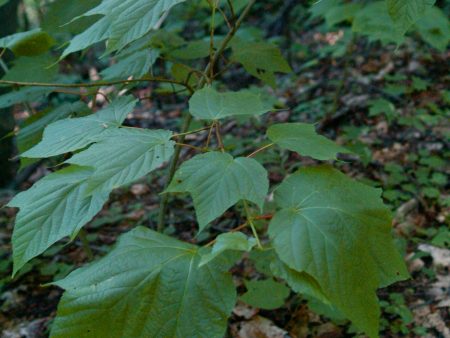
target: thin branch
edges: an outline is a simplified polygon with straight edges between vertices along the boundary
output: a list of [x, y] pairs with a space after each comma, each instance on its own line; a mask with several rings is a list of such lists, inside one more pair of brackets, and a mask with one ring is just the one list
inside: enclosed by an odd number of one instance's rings
[[30, 82], [14, 81], [0, 80], [0, 84], [5, 84], [19, 86], [45, 87], [74, 88], [87, 88], [107, 86], [115, 85], [120, 84], [125, 84], [139, 82], [154, 82], [169, 83], [181, 85], [185, 87], [192, 93], [194, 92], [193, 88], [190, 85], [183, 82], [171, 79], [162, 78], [156, 77], [142, 77], [144, 78], [134, 79], [119, 80], [107, 82], [102, 81], [91, 83], [78, 83], [72, 84], [52, 83]]
[[95, 93], [95, 100], [98, 95], [102, 96], [109, 104], [111, 102], [107, 95], [99, 90], [98, 89]]
[[225, 12], [219, 7], [221, 6], [217, 7], [217, 10], [221, 13], [223, 18], [224, 18], [224, 20], [230, 30], [232, 27], [232, 25], [228, 19], [228, 17], [227, 17]]
[[212, 133], [214, 129], [215, 125], [215, 122], [213, 122], [209, 128], [209, 132], [206, 140], [205, 147], [206, 148], [208, 148], [212, 137]]
[[[210, 62], [211, 63], [213, 59], [214, 55], [214, 43], [215, 23], [215, 16], [217, 5], [216, 0], [211, 0], [210, 3], [212, 11], [211, 17], [210, 30], [210, 44], [209, 48]], [[214, 66], [210, 68], [209, 80], [212, 81], [212, 80], [214, 76]]]
[[[164, 229], [165, 216], [168, 206], [169, 194], [163, 194], [161, 199], [157, 227], [157, 231], [162, 232]], [[181, 152], [182, 146], [176, 145], [175, 149], [174, 154], [171, 161], [169, 167], [169, 171], [166, 186], [167, 187], [170, 183], [175, 174], [178, 162]], [[188, 131], [192, 118], [192, 114], [186, 113], [181, 131], [181, 134], [185, 133]], [[180, 135], [178, 142], [183, 143], [186, 135]]]
[[[208, 64], [204, 72], [205, 74], [209, 74], [211, 68], [214, 68], [216, 63], [228, 46], [228, 45], [233, 38], [243, 22], [249, 13], [253, 5], [255, 4], [256, 0], [250, 0], [246, 7], [243, 11], [233, 27], [228, 33], [225, 37], [221, 44], [219, 48], [215, 53], [213, 58]], [[203, 76], [197, 87], [202, 88], [205, 84], [206, 80]]]
[[197, 133], [202, 131], [207, 130], [211, 128], [212, 127], [209, 126], [205, 127], [190, 131], [182, 133], [176, 134], [173, 135], [172, 138], [179, 137], [183, 136]]
[[54, 92], [59, 93], [70, 95], [74, 95], [82, 97], [87, 97], [85, 96], [93, 95], [93, 93], [87, 93], [89, 92], [84, 93], [80, 92], [70, 91], [61, 89], [59, 90], [54, 90]]
[[[233, 38], [242, 23], [249, 13], [256, 0], [250, 0], [233, 27], [228, 33], [222, 42], [218, 50], [215, 52], [213, 57], [205, 68], [204, 74], [209, 74], [211, 68], [214, 68], [217, 61], [226, 49], [228, 45]], [[158, 218], [157, 230], [161, 233], [164, 229], [165, 216], [168, 205], [169, 194], [164, 194], [162, 197]], [[171, 161], [169, 168], [168, 180], [165, 185], [169, 185], [175, 173], [181, 152], [182, 146], [176, 146], [174, 155]], [[186, 133], [190, 126], [192, 120], [192, 116], [188, 112], [185, 116], [181, 133]], [[197, 88], [202, 88], [206, 83], [206, 76], [203, 76], [198, 83]], [[183, 144], [185, 136], [181, 136], [178, 141]]]
[[247, 158], [253, 157], [254, 156], [260, 152], [268, 148], [273, 146], [274, 144], [275, 143], [272, 143], [268, 144], [258, 149], [251, 153], [252, 154], [247, 155]]
[[[4, 48], [3, 50], [0, 57], [0, 67], [4, 72], [6, 75], [9, 71], [9, 69], [7, 65], [3, 60], [2, 57], [5, 50]], [[23, 104], [26, 110], [27, 110], [31, 113], [36, 114], [36, 112], [27, 101], [24, 101]]]
[[254, 218], [251, 215], [247, 202], [244, 200], [243, 202], [246, 215], [247, 219], [252, 231], [257, 243], [258, 248], [263, 249], [263, 247], [261, 243], [255, 226], [253, 222]]
[[224, 151], [225, 152], [224, 146], [221, 135], [220, 130], [220, 125], [218, 121], [216, 121], [215, 124], [215, 128], [216, 136], [219, 148], [223, 154]]
[[[246, 221], [246, 222], [242, 224], [235, 228], [234, 228], [227, 232], [228, 233], [233, 233], [239, 231], [243, 229], [249, 225], [249, 221]], [[253, 220], [268, 220], [272, 219], [273, 215], [269, 214], [266, 215], [256, 216], [253, 217]], [[204, 247], [209, 247], [216, 243], [217, 239], [217, 236], [215, 239], [211, 241], [204, 245]]]
[[204, 149], [199, 147], [183, 143], [176, 143], [177, 146], [185, 147], [197, 150], [198, 151], [202, 151], [203, 153]]
[[236, 16], [233, 4], [232, 4], [231, 0], [227, 0], [228, 6], [229, 6], [233, 21], [235, 20]]
[[253, 219], [256, 220], [271, 220], [273, 218], [273, 214], [265, 214], [267, 215], [254, 216]]
[[7, 66], [1, 57], [0, 55], [0, 67], [3, 71], [4, 73], [8, 73], [9, 70]]
[[222, 54], [222, 60], [223, 58], [224, 65], [220, 71], [215, 73], [214, 75], [214, 79], [219, 77], [230, 69], [234, 64], [235, 63], [228, 61]]

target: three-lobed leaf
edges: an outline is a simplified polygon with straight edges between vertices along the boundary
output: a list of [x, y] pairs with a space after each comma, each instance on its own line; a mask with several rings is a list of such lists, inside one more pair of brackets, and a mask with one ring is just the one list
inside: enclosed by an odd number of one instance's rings
[[291, 269], [309, 274], [317, 281], [327, 298], [358, 327], [372, 337], [378, 337], [379, 305], [375, 292], [377, 288], [408, 277], [408, 273], [391, 237], [391, 216], [388, 208], [383, 205], [380, 196], [380, 191], [349, 179], [343, 174], [326, 165], [302, 169], [285, 180], [276, 191], [275, 200], [281, 210], [276, 213], [269, 226], [269, 234], [277, 253], [283, 262]]
[[253, 115], [260, 115], [268, 112], [271, 108], [257, 95], [248, 91], [230, 92], [221, 93], [210, 87], [205, 87], [194, 94], [189, 102], [189, 110], [192, 115], [200, 119], [211, 120], [216, 120], [232, 116]]
[[209, 152], [209, 153], [198, 155], [183, 163], [176, 173], [172, 181], [165, 192], [188, 192], [192, 195], [200, 230], [202, 230], [212, 221], [221, 215], [229, 208], [241, 200], [247, 200], [253, 202], [261, 208], [263, 207], [265, 197], [268, 192], [269, 184], [266, 170], [256, 160], [249, 158], [234, 158], [229, 154], [217, 152]]
[[59, 305], [56, 319], [52, 326], [51, 337], [103, 337], [106, 333], [110, 338], [129, 337], [202, 337], [221, 338], [225, 333], [228, 317], [236, 302], [236, 293], [230, 274], [226, 271], [229, 265], [219, 258], [201, 267], [197, 267], [200, 260], [199, 248], [139, 226], [121, 237], [116, 247], [106, 256], [90, 265], [77, 270], [61, 281], [54, 283], [66, 290]]
[[303, 156], [308, 156], [320, 160], [335, 160], [338, 153], [351, 153], [347, 149], [343, 148], [327, 138], [316, 133], [315, 129], [313, 124], [301, 123], [283, 123], [273, 125], [267, 130], [267, 135], [270, 140], [282, 148], [294, 151]]

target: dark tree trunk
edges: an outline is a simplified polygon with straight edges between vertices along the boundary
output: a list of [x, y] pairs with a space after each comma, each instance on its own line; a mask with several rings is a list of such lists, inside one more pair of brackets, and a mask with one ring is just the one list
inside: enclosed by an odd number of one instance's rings
[[[15, 123], [12, 108], [7, 108], [5, 109], [0, 109], [0, 188], [11, 186], [15, 175], [16, 165], [11, 160], [14, 154], [14, 142], [12, 137], [2, 138], [6, 135], [14, 130]], [[18, 27], [18, 19], [17, 15], [19, 0], [11, 0], [5, 5], [0, 8], [0, 37], [9, 35], [15, 33]], [[5, 88], [0, 88], [0, 95], [6, 92]], [[6, 62], [8, 62], [8, 54], [2, 58]], [[0, 68], [0, 77], [3, 76], [3, 70]]]

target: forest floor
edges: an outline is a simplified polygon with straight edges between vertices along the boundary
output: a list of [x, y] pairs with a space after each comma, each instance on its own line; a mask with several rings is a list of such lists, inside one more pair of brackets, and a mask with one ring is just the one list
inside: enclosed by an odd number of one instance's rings
[[[342, 48], [342, 35], [337, 32], [331, 35], [316, 33], [303, 36], [302, 40], [292, 42], [290, 57], [295, 73], [279, 79], [278, 90], [266, 89], [277, 98], [276, 105], [283, 109], [259, 119], [233, 121], [223, 124], [224, 144], [235, 154], [245, 154], [252, 150], [255, 141], [262, 141], [266, 126], [272, 122], [287, 121], [317, 122], [318, 130], [357, 153], [359, 158], [346, 158], [336, 164], [346, 173], [370, 185], [382, 187], [384, 200], [391, 207], [394, 217], [394, 235], [411, 274], [411, 278], [379, 291], [382, 312], [381, 337], [450, 337], [449, 320], [450, 298], [449, 294], [450, 238], [449, 230], [450, 202], [448, 177], [450, 173], [449, 122], [450, 93], [448, 72], [445, 61], [448, 55], [437, 54], [411, 41], [397, 50], [362, 43], [352, 44], [351, 48]], [[16, 210], [0, 208], [0, 318], [1, 338], [32, 337], [46, 337], [62, 291], [56, 287], [45, 285], [87, 262], [88, 258], [80, 241], [59, 243], [27, 265], [15, 279], [11, 281], [11, 234]], [[348, 322], [318, 305], [292, 295], [281, 309], [270, 311], [254, 309], [239, 301], [229, 322], [228, 336], [242, 338], [265, 337], [343, 337], [358, 336]], [[86, 229], [95, 256], [105, 255], [119, 235], [138, 225], [155, 227], [163, 178], [162, 173], [113, 192], [110, 201]], [[239, 212], [233, 209], [198, 237], [191, 200], [183, 196], [172, 197], [166, 232], [181, 239], [202, 244], [206, 243], [219, 232], [239, 225]], [[140, 107], [126, 123], [147, 128], [176, 129], [184, 104], [169, 96], [159, 101], [142, 100]], [[303, 165], [313, 163], [310, 159], [270, 149], [258, 155], [272, 173], [270, 179], [273, 186], [280, 182], [284, 175]], [[243, 279], [262, 275], [265, 267], [254, 267], [249, 259], [245, 257], [233, 269], [236, 284], [241, 287]], [[49, 171], [43, 164], [23, 184], [24, 190]], [[203, 144], [206, 135], [188, 136], [191, 144]], [[2, 192], [0, 206], [6, 204], [15, 192]], [[142, 97], [152, 93], [150, 88], [137, 93]], [[230, 83], [241, 74], [237, 73], [225, 80]], [[186, 158], [192, 154], [189, 149], [182, 154]], [[267, 222], [261, 221], [259, 227], [266, 228]]]

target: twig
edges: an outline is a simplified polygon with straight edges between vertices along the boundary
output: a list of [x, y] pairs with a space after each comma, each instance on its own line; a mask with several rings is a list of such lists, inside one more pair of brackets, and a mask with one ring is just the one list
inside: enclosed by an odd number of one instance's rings
[[205, 127], [190, 131], [182, 133], [175, 134], [171, 137], [174, 138], [184, 136], [197, 133], [202, 131], [207, 130], [211, 128], [212, 127], [208, 126], [206, 127]]
[[29, 82], [16, 81], [0, 80], [0, 84], [4, 84], [20, 86], [44, 87], [69, 88], [87, 88], [94, 87], [109, 86], [119, 84], [125, 84], [137, 82], [154, 82], [169, 83], [181, 85], [185, 87], [192, 93], [194, 92], [193, 88], [188, 84], [181, 81], [170, 79], [155, 77], [142, 77], [144, 78], [134, 79], [119, 80], [107, 82], [102, 81], [91, 83], [77, 83], [73, 84], [53, 83]]
[[222, 15], [222, 16], [228, 27], [230, 30], [232, 27], [232, 26], [227, 17], [225, 13], [220, 7], [221, 6], [217, 7], [217, 9]]
[[[247, 220], [246, 222], [242, 224], [235, 228], [234, 228], [227, 232], [227, 233], [231, 233], [239, 231], [243, 229], [248, 226], [249, 222]], [[269, 214], [265, 215], [255, 216], [254, 215], [253, 220], [269, 220], [273, 218], [273, 216], [272, 214]], [[203, 246], [208, 247], [214, 244], [217, 240], [217, 238], [214, 239]]]
[[107, 95], [99, 90], [98, 89], [95, 93], [95, 100], [97, 100], [97, 96], [99, 95], [103, 97], [104, 98], [106, 102], [110, 103], [111, 102]]
[[8, 73], [9, 70], [7, 66], [1, 57], [0, 55], [0, 68], [5, 72], [3, 73]]
[[197, 150], [198, 151], [202, 151], [203, 153], [204, 149], [199, 147], [183, 143], [176, 143], [177, 146], [185, 147]]
[[215, 128], [216, 136], [219, 148], [223, 154], [224, 151], [225, 152], [224, 146], [221, 135], [220, 130], [220, 125], [218, 121], [216, 121], [215, 124]]
[[[210, 63], [212, 63], [214, 55], [214, 43], [215, 23], [215, 16], [217, 5], [216, 0], [210, 0], [210, 4], [212, 8], [211, 20], [210, 27], [210, 42], [209, 51], [210, 59]], [[209, 78], [211, 82], [214, 76], [214, 67], [211, 67], [209, 77]]]
[[213, 122], [209, 128], [209, 132], [206, 140], [205, 148], [208, 148], [211, 140], [213, 130], [215, 126], [215, 122]]
[[[6, 75], [9, 71], [9, 69], [7, 65], [3, 60], [1, 57], [3, 54], [5, 50], [4, 48], [0, 56], [0, 67], [4, 72]], [[26, 100], [23, 104], [26, 110], [27, 110], [31, 113], [35, 114], [36, 113], [35, 111], [27, 101]]]
[[228, 6], [229, 6], [233, 22], [235, 20], [236, 16], [233, 4], [232, 4], [231, 0], [227, 0]]
[[252, 154], [247, 155], [247, 158], [253, 157], [254, 156], [260, 152], [268, 148], [273, 146], [274, 144], [275, 143], [272, 143], [268, 144], [258, 149], [251, 153]]
[[244, 200], [243, 202], [246, 215], [247, 219], [252, 231], [257, 243], [258, 248], [263, 249], [263, 247], [261, 243], [255, 226], [253, 222], [254, 218], [252, 218], [252, 217], [249, 210], [247, 202]]
[[[209, 73], [211, 68], [214, 68], [215, 64], [227, 47], [229, 43], [233, 38], [242, 23], [249, 13], [256, 0], [250, 0], [233, 27], [225, 37], [220, 46], [206, 67], [204, 72], [205, 76], [202, 77], [198, 83], [197, 88], [201, 88], [205, 85], [207, 80], [206, 77]], [[158, 232], [162, 232], [164, 228], [165, 215], [167, 210], [169, 195], [164, 193], [160, 205], [157, 228]], [[166, 183], [166, 187], [170, 183], [175, 173], [179, 159], [182, 147], [180, 146], [176, 146], [174, 155], [171, 161], [169, 169], [168, 179]], [[184, 119], [181, 133], [187, 133], [193, 116], [187, 113]], [[181, 136], [178, 141], [182, 144], [184, 141], [184, 136]]]
[[265, 214], [267, 215], [254, 216], [253, 219], [256, 220], [271, 220], [273, 218], [273, 214]]

